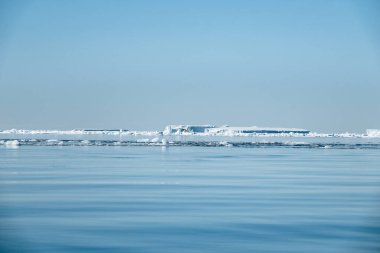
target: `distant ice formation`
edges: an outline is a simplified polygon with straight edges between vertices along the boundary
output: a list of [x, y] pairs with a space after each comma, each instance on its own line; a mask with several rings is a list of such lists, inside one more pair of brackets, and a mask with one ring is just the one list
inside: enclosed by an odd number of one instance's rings
[[162, 141], [161, 142], [163, 146], [168, 146], [169, 143], [168, 142], [166, 139], [162, 139]]
[[212, 125], [169, 125], [167, 126], [166, 126], [163, 132], [164, 135], [173, 135], [171, 134], [178, 135], [184, 135], [202, 133], [206, 133], [208, 129], [211, 129], [216, 127]]
[[269, 137], [308, 137], [312, 138], [319, 137], [325, 138], [329, 137], [338, 138], [380, 138], [380, 129], [368, 129], [366, 133], [321, 133], [311, 132], [308, 130], [297, 128], [285, 128], [263, 127], [250, 126], [250, 127], [217, 126], [214, 125], [167, 125], [163, 131], [135, 131], [119, 129], [85, 129], [63, 130], [30, 130], [20, 129], [0, 130], [1, 135], [74, 135], [95, 135], [126, 136], [141, 136], [145, 138], [140, 141], [151, 142], [161, 142], [162, 136], [213, 136], [252, 137], [262, 136]]
[[262, 127], [258, 127], [254, 126], [248, 127], [235, 127], [227, 126], [217, 127], [213, 125], [168, 125], [163, 132], [164, 135], [190, 135], [195, 134], [212, 135], [235, 136], [243, 134], [303, 134], [307, 134], [311, 132], [305, 129], [291, 128], [284, 128]]
[[280, 128], [264, 127], [266, 128], [253, 126], [251, 127], [234, 127], [226, 126], [224, 127], [219, 127], [207, 129], [207, 132], [210, 133], [230, 135], [239, 134], [308, 134], [310, 131], [304, 129], [292, 128]]
[[279, 141], [251, 141], [231, 140], [227, 141], [199, 140], [168, 140], [163, 138], [160, 142], [156, 142], [156, 140], [145, 139], [141, 139], [125, 141], [99, 140], [63, 140], [31, 139], [7, 140], [0, 140], [0, 145], [4, 145], [7, 148], [17, 148], [20, 146], [95, 146], [108, 146], [112, 147], [117, 146], [160, 146], [165, 149], [168, 147], [226, 147], [235, 148], [233, 147], [242, 148], [266, 148], [270, 147], [281, 148], [296, 148], [319, 149], [373, 149], [380, 150], [380, 142], [373, 142], [357, 141], [359, 142], [346, 141], [338, 142], [334, 139], [331, 141], [321, 140], [308, 142], [290, 141], [286, 140], [282, 141], [278, 140]]
[[369, 137], [376, 138], [380, 138], [380, 129], [367, 129], [367, 136]]
[[19, 146], [20, 142], [17, 140], [7, 140], [9, 141], [5, 141], [4, 143], [6, 147], [15, 147]]
[[116, 130], [111, 129], [111, 130], [106, 129], [106, 130], [101, 129], [97, 130], [89, 129], [85, 129], [79, 130], [81, 129], [67, 130], [37, 130], [15, 129], [10, 129], [8, 130], [0, 130], [1, 135], [2, 134], [11, 134], [40, 135], [48, 134], [57, 135], [136, 135], [151, 136], [158, 135], [162, 132], [158, 131], [134, 131], [118, 129]]

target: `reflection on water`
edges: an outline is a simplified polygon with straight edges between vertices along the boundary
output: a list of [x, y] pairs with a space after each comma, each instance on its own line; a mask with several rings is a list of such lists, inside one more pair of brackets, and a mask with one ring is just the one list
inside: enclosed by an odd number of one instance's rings
[[276, 148], [254, 149], [239, 148], [171, 147], [75, 147], [22, 146], [17, 149], [0, 148], [0, 245], [2, 252], [326, 252], [379, 252], [379, 239], [380, 150], [302, 149]]

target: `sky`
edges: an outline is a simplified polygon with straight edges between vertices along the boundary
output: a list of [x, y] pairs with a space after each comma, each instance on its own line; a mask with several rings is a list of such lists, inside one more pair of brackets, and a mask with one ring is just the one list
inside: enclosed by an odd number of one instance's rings
[[380, 129], [380, 14], [380, 2], [375, 0], [310, 1], [306, 0], [232, 1], [92, 1], [88, 0], [48, 1], [0, 1], [0, 129], [63, 129], [86, 128], [148, 130], [162, 130], [166, 124], [207, 124], [239, 126], [296, 127], [319, 132], [363, 132], [370, 127]]

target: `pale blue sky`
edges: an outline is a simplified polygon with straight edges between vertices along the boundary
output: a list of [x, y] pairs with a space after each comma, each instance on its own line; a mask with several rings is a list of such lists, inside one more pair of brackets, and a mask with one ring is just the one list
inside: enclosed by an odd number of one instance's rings
[[379, 1], [180, 1], [0, 1], [0, 128], [57, 129], [89, 128], [161, 129], [167, 124], [215, 124], [299, 127], [322, 132], [363, 131], [367, 128], [380, 128], [380, 6]]

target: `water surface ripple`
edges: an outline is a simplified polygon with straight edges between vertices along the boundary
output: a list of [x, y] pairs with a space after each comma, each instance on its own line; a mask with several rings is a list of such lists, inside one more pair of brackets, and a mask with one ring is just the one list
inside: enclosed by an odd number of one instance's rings
[[155, 146], [25, 146], [15, 148], [0, 147], [0, 245], [2, 252], [155, 252], [169, 253], [173, 252], [290, 252], [325, 252], [379, 252], [380, 246], [379, 200], [380, 194], [380, 149], [356, 149], [260, 148], [256, 149], [219, 147], [211, 148], [200, 146], [163, 147]]

